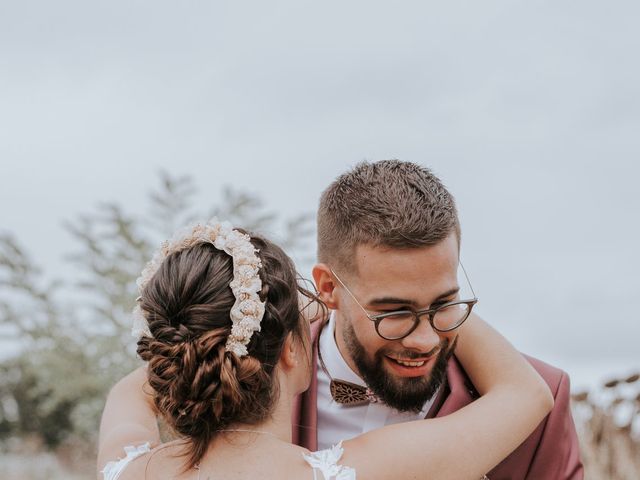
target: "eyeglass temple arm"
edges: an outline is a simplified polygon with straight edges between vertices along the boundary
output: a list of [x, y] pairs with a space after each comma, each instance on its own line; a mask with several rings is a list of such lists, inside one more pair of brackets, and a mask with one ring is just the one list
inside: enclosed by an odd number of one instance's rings
[[459, 264], [462, 270], [469, 285], [474, 298], [477, 298], [477, 296], [469, 279], [468, 275], [464, 266], [460, 260], [459, 263]]
[[356, 303], [362, 310], [368, 318], [372, 319], [371, 318], [370, 314], [368, 313], [360, 303], [355, 296], [335, 272], [331, 268], [330, 270], [335, 277], [342, 286], [348, 293]]

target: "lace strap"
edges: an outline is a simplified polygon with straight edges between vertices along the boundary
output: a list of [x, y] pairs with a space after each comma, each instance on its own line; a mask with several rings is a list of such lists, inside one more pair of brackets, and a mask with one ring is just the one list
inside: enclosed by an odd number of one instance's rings
[[303, 457], [307, 463], [311, 466], [314, 472], [314, 479], [318, 478], [316, 472], [319, 471], [322, 473], [324, 480], [356, 480], [356, 473], [354, 469], [350, 467], [342, 466], [337, 463], [343, 455], [343, 451], [342, 442], [329, 449], [319, 451], [308, 454], [304, 454]]
[[132, 446], [127, 446], [123, 448], [127, 456], [116, 461], [112, 461], [107, 463], [102, 471], [104, 480], [117, 480], [128, 464], [135, 459], [144, 454], [150, 452], [150, 442], [145, 443], [136, 447]]

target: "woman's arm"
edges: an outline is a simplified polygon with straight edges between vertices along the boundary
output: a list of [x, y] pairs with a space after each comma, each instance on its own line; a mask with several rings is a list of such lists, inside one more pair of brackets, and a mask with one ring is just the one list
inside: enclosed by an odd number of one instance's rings
[[545, 382], [521, 355], [498, 333], [477, 316], [468, 319], [461, 329], [456, 354], [481, 396], [469, 405], [445, 417], [388, 426], [365, 434], [345, 443], [345, 454], [342, 464], [354, 467], [362, 478], [378, 480], [402, 478], [412, 479], [435, 478], [442, 480], [479, 479], [522, 443], [553, 407], [553, 397]]
[[[123, 447], [131, 445], [135, 446], [149, 442], [153, 445], [161, 442], [151, 395], [149, 394], [150, 388], [147, 382], [146, 367], [140, 367], [119, 381], [109, 393], [103, 413], [100, 427], [97, 470], [100, 472], [107, 462], [116, 460], [124, 455]], [[98, 478], [103, 477], [98, 472]]]

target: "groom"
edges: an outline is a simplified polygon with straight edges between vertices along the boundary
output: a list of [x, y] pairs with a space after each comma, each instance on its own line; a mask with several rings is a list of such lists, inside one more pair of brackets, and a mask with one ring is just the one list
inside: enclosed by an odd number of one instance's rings
[[[454, 354], [458, 326], [467, 319], [476, 300], [473, 296], [461, 298], [461, 292], [469, 278], [458, 278], [460, 227], [454, 199], [437, 177], [427, 169], [408, 162], [391, 160], [360, 164], [334, 181], [322, 194], [318, 214], [318, 263], [312, 272], [321, 297], [331, 311], [330, 316], [312, 324], [314, 378], [310, 389], [299, 397], [294, 416], [294, 442], [311, 450], [322, 449], [361, 433], [395, 423], [447, 415], [472, 402], [478, 395]], [[569, 408], [569, 379], [564, 372], [533, 358], [528, 359], [548, 383], [555, 398], [554, 409], [531, 436], [487, 475], [489, 479], [572, 480], [584, 478], [577, 437]], [[459, 452], [468, 456], [474, 452]]]

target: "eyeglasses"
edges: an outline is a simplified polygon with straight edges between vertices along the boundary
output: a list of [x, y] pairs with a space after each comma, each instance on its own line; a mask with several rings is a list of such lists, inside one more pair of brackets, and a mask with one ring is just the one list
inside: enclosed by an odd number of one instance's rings
[[436, 331], [442, 333], [450, 332], [461, 326], [469, 316], [473, 307], [478, 301], [464, 268], [460, 262], [461, 268], [470, 287], [474, 298], [467, 300], [458, 300], [442, 304], [432, 308], [416, 311], [407, 309], [387, 312], [372, 316], [361, 304], [350, 290], [332, 269], [331, 272], [369, 319], [374, 323], [377, 334], [385, 340], [397, 340], [407, 337], [416, 329], [422, 316], [426, 315], [432, 328]]

